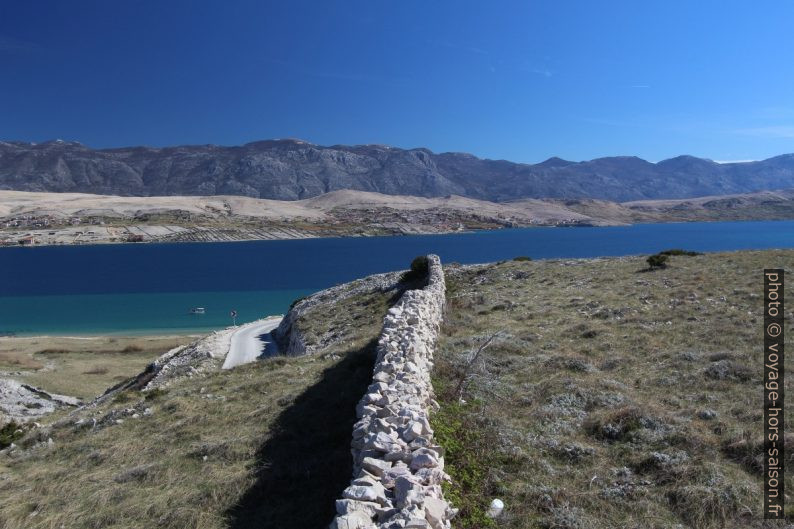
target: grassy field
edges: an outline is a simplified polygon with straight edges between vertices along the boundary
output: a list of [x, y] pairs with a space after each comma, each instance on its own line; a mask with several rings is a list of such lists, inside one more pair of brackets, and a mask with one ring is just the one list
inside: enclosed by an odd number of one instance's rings
[[91, 398], [101, 393], [107, 388], [138, 373], [150, 362], [173, 347], [188, 343], [196, 338], [188, 336], [156, 337], [143, 336], [133, 337], [6, 337], [0, 338], [0, 371], [11, 372], [17, 380], [34, 385], [50, 392], [83, 398]]
[[84, 410], [32, 432], [19, 443], [26, 448], [11, 455], [0, 455], [0, 529], [69, 528], [243, 528], [256, 527], [313, 528], [326, 526], [335, 513], [334, 501], [348, 484], [352, 470], [350, 440], [356, 404], [370, 382], [374, 357], [374, 344], [392, 293], [366, 293], [347, 299], [344, 312], [331, 305], [320, 305], [306, 314], [313, 324], [337, 331], [337, 339], [314, 355], [295, 358], [278, 357], [225, 371], [216, 371], [178, 380], [163, 389], [146, 392], [127, 391], [96, 408]]
[[[761, 528], [762, 349], [762, 269], [766, 267], [794, 268], [794, 251], [761, 251], [671, 257], [667, 268], [648, 272], [643, 258], [527, 262], [515, 261], [472, 267], [448, 267], [448, 311], [438, 352], [434, 382], [443, 407], [433, 420], [455, 484], [446, 492], [462, 511], [455, 528], [505, 527], [514, 528]], [[494, 496], [506, 502], [505, 513], [495, 521], [483, 515]], [[794, 486], [789, 470], [787, 488]], [[794, 456], [790, 450], [787, 455], [790, 466]], [[785, 420], [793, 420], [790, 407]]]

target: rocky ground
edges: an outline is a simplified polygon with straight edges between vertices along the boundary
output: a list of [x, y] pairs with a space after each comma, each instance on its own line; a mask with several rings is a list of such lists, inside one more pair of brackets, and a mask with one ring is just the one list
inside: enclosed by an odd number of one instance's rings
[[63, 408], [74, 408], [81, 404], [80, 400], [73, 397], [49, 393], [39, 388], [10, 379], [0, 378], [0, 419], [15, 421], [23, 421], [34, 420]]

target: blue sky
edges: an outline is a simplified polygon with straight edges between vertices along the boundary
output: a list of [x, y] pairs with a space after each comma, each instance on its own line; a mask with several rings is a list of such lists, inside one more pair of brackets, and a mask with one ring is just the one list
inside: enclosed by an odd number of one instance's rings
[[484, 157], [536, 163], [551, 156], [580, 160], [612, 155], [635, 155], [654, 161], [684, 153], [720, 160], [758, 159], [794, 151], [794, 2], [698, 1], [494, 1], [219, 1], [147, 0], [62, 2], [0, 0], [0, 139], [36, 141], [58, 138], [79, 141], [96, 148], [127, 145], [236, 144], [267, 138], [298, 137], [321, 145], [379, 143], [408, 147], [424, 146], [436, 151], [465, 151]]

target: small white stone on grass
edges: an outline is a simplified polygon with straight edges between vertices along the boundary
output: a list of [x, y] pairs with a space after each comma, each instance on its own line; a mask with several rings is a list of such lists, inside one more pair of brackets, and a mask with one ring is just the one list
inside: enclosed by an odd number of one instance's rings
[[497, 499], [492, 500], [490, 507], [486, 515], [491, 518], [495, 518], [499, 516], [503, 511], [504, 505], [503, 501], [497, 498]]

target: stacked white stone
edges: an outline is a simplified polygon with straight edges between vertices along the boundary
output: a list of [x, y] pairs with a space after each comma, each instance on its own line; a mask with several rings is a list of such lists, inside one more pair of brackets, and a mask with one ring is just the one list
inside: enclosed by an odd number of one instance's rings
[[357, 406], [358, 422], [354, 425], [352, 448], [354, 463], [354, 480], [336, 503], [337, 516], [331, 525], [331, 529], [450, 529], [450, 519], [458, 512], [443, 499], [441, 483], [450, 478], [444, 471], [444, 451], [433, 443], [433, 433], [428, 418], [430, 408], [437, 408], [438, 404], [434, 399], [430, 377], [434, 350], [443, 316], [445, 297], [444, 277], [439, 256], [429, 255], [428, 285], [423, 289], [406, 291], [395, 306], [388, 311], [379, 340], [372, 384]]

